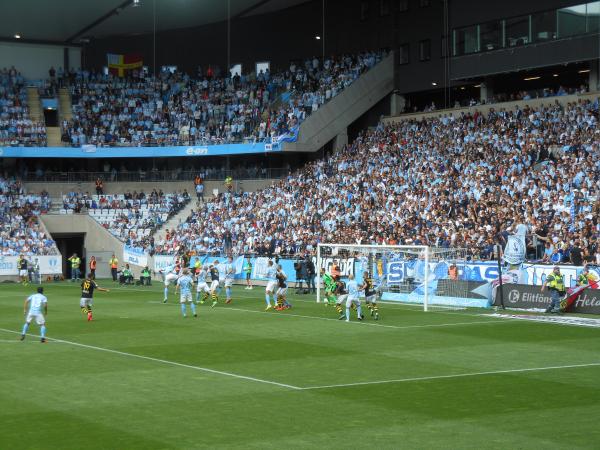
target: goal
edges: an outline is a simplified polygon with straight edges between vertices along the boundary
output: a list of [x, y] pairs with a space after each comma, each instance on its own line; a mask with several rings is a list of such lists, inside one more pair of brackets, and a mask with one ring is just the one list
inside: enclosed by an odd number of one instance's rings
[[[470, 260], [466, 249], [454, 248], [437, 248], [426, 246], [384, 245], [318, 244], [316, 262], [317, 273], [323, 268], [326, 273], [337, 276], [345, 282], [351, 273], [360, 285], [364, 272], [372, 280], [381, 300], [409, 304], [421, 305], [425, 311], [432, 308], [463, 309], [468, 306], [486, 306], [488, 302], [487, 295], [482, 289], [478, 292], [472, 292], [473, 284], [468, 278]], [[317, 285], [317, 302], [323, 301], [322, 282], [319, 278]]]

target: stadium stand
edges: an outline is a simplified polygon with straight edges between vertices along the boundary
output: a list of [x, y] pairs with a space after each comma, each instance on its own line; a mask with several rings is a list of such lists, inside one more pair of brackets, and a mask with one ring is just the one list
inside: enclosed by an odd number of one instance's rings
[[336, 58], [326, 58], [323, 64], [318, 58], [304, 60], [303, 65], [291, 64], [289, 70], [271, 75], [268, 71], [249, 75], [237, 75], [230, 78], [205, 77], [197, 80], [182, 73], [163, 72], [157, 78], [135, 71], [130, 79], [82, 71], [78, 72], [70, 88], [73, 101], [73, 121], [63, 121], [63, 141], [74, 146], [89, 144], [105, 146], [132, 145], [198, 145], [263, 141], [268, 137], [280, 136], [296, 126], [309, 114], [334, 97], [363, 73], [381, 60], [385, 53], [368, 52], [355, 55], [346, 55]]
[[113, 235], [128, 245], [136, 247], [149, 246], [153, 243], [152, 235], [158, 229], [171, 217], [176, 214], [191, 200], [188, 192], [163, 194], [162, 190], [154, 189], [148, 196], [143, 192], [127, 192], [123, 194], [101, 195], [91, 195], [87, 193], [77, 193], [73, 192], [63, 195], [63, 206], [59, 214], [69, 214], [86, 212]]
[[2, 256], [12, 256], [21, 254], [28, 255], [54, 255], [58, 253], [55, 243], [47, 234], [38, 219], [39, 215], [48, 212], [51, 205], [49, 196], [44, 192], [38, 195], [32, 194], [26, 194], [19, 180], [4, 177], [0, 177], [0, 247]]
[[455, 118], [448, 116], [427, 119], [402, 121], [363, 132], [353, 143], [334, 156], [311, 163], [271, 188], [253, 193], [222, 194], [204, 204], [164, 241], [156, 243], [156, 253], [170, 253], [187, 249], [199, 253], [215, 250], [235, 253], [294, 254], [312, 251], [318, 242], [397, 244], [426, 244], [441, 247], [459, 247], [471, 249], [471, 258], [486, 260], [492, 257], [494, 243], [505, 238], [517, 223], [530, 223], [541, 251], [560, 254], [553, 261], [569, 261], [571, 249], [577, 244], [583, 246], [587, 259], [598, 258], [598, 225], [594, 219], [600, 211], [599, 200], [598, 101], [582, 101], [564, 107], [557, 103], [537, 108], [524, 107], [513, 110], [492, 109], [486, 116], [476, 111]]
[[5, 68], [0, 71], [0, 146], [46, 146], [46, 133], [45, 124], [33, 121], [29, 116], [29, 111], [27, 105], [27, 93], [25, 87], [25, 80], [13, 66], [9, 69]]

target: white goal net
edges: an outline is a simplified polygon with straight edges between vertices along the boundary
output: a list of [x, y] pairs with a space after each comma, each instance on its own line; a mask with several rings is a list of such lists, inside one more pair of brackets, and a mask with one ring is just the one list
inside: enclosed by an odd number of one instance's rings
[[[482, 307], [487, 306], [488, 298], [484, 284], [470, 281], [468, 277], [470, 262], [467, 249], [451, 248], [436, 248], [425, 246], [406, 246], [319, 244], [317, 250], [316, 267], [319, 274], [322, 268], [329, 275], [344, 281], [352, 274], [359, 284], [365, 278], [370, 279], [375, 287], [379, 300], [421, 305], [426, 312], [429, 308], [462, 309], [469, 306]], [[321, 275], [317, 285], [317, 302], [325, 301]]]

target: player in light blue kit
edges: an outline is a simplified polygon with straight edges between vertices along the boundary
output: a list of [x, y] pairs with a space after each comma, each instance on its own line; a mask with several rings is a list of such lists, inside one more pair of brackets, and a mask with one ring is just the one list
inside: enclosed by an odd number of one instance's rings
[[233, 259], [230, 255], [224, 265], [224, 270], [225, 274], [224, 285], [226, 293], [226, 303], [231, 303], [232, 299], [231, 298], [231, 289], [234, 280], [235, 270], [233, 263]]
[[354, 275], [350, 274], [348, 277], [347, 289], [348, 293], [346, 301], [346, 322], [350, 322], [350, 309], [353, 303], [356, 307], [358, 316], [358, 320], [361, 321], [364, 317], [362, 314], [360, 301], [359, 294], [359, 288], [357, 283], [354, 278]]
[[46, 335], [45, 315], [47, 315], [47, 298], [43, 294], [43, 287], [37, 287], [37, 293], [31, 295], [25, 300], [24, 307], [24, 314], [26, 314], [26, 320], [24, 326], [23, 324], [22, 333], [20, 338], [21, 342], [25, 339], [27, 331], [32, 320], [35, 319], [38, 326], [40, 326], [41, 343], [46, 343], [45, 333]]
[[166, 303], [168, 298], [168, 288], [170, 284], [175, 284], [178, 278], [180, 270], [179, 266], [177, 264], [173, 264], [160, 271], [163, 275], [164, 283], [164, 296], [163, 303]]
[[[267, 306], [266, 310], [272, 309], [271, 302], [271, 295], [273, 295], [277, 286], [277, 269], [274, 265], [272, 260], [268, 260], [268, 266], [266, 272], [267, 283], [265, 292], [266, 292], [265, 298]], [[275, 307], [276, 302], [275, 298], [272, 299]]]
[[192, 300], [192, 296], [193, 280], [189, 273], [188, 269], [186, 268], [182, 270], [182, 275], [178, 278], [175, 291], [176, 295], [180, 289], [180, 301], [182, 314], [184, 318], [187, 317], [186, 310], [186, 304], [189, 303], [194, 317], [197, 317], [196, 309], [196, 305]]

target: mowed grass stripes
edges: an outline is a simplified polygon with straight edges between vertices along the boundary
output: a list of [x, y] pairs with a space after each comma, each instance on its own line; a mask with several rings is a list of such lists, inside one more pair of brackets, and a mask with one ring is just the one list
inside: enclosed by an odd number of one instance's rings
[[[381, 322], [349, 323], [338, 321], [334, 310], [315, 303], [312, 296], [289, 296], [294, 309], [284, 312], [264, 311], [264, 289], [235, 289], [233, 305], [200, 306], [198, 318], [182, 318], [174, 296], [162, 305], [162, 284], [147, 288], [118, 288], [96, 295], [93, 323], [85, 322], [79, 310], [79, 288], [69, 282], [44, 286], [49, 300], [48, 337], [62, 340], [42, 344], [33, 336], [16, 343], [23, 319], [22, 300], [35, 288], [6, 284], [0, 286], [0, 329], [0, 404], [0, 448], [39, 449], [288, 448], [596, 448], [600, 438], [595, 418], [600, 412], [600, 367], [582, 365], [600, 363], [600, 330], [482, 317], [478, 311], [424, 313], [418, 308], [381, 304]], [[547, 367], [563, 368], [522, 372], [506, 371]], [[383, 383], [379, 381], [414, 379], [414, 381]], [[102, 286], [114, 288], [111, 281], [100, 281]], [[34, 324], [29, 332], [38, 334]]]

